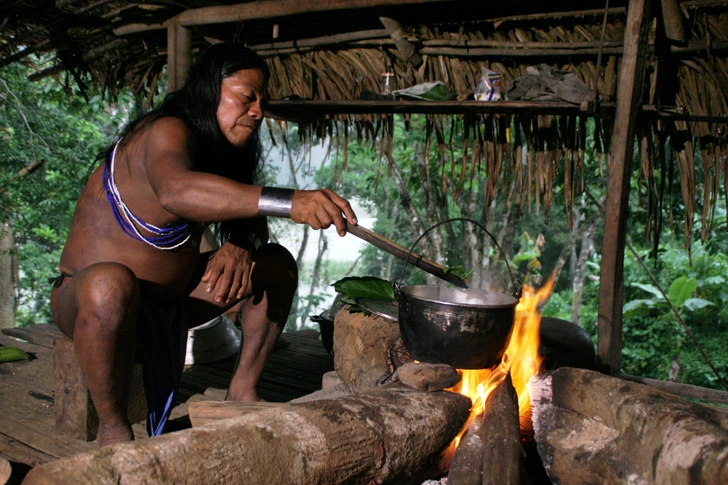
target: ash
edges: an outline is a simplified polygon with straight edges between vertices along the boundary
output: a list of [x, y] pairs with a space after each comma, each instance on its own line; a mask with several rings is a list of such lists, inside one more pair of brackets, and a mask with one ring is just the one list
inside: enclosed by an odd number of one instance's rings
[[447, 485], [448, 481], [448, 477], [444, 477], [438, 480], [429, 480], [423, 481], [421, 485]]

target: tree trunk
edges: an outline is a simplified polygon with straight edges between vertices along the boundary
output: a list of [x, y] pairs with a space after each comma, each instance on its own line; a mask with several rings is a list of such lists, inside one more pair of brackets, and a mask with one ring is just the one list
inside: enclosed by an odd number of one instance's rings
[[573, 292], [571, 321], [580, 326], [580, 313], [583, 295], [586, 269], [586, 265], [589, 255], [594, 251], [593, 235], [596, 228], [596, 220], [590, 224], [585, 226], [581, 234], [581, 246], [574, 273], [572, 285]]
[[0, 224], [0, 329], [5, 328], [12, 328], [16, 326], [16, 319], [17, 305], [16, 290], [18, 274], [17, 256], [15, 250], [15, 242], [12, 221]]
[[163, 483], [190, 484], [210, 483], [273, 484], [401, 484], [418, 483], [441, 474], [437, 467], [440, 456], [460, 430], [468, 417], [471, 403], [467, 397], [452, 392], [423, 392], [400, 388], [374, 391], [340, 398], [292, 404], [145, 440], [107, 446], [91, 453], [80, 454], [34, 468], [26, 477], [25, 484], [76, 484], [80, 483], [109, 484]]
[[608, 376], [592, 371], [564, 367], [555, 371], [536, 375], [530, 383], [533, 422], [537, 447], [551, 480], [562, 485], [597, 483], [602, 484], [683, 485], [703, 485], [728, 483], [728, 414], [660, 391], [647, 386]]
[[320, 287], [321, 271], [324, 257], [328, 249], [328, 241], [326, 235], [323, 231], [319, 231], [319, 239], [317, 247], [317, 255], [315, 260], [311, 278], [311, 283], [309, 289], [309, 297], [304, 310], [301, 316], [301, 327], [304, 327], [308, 317], [315, 308], [317, 304], [312, 297], [318, 293], [318, 288]]

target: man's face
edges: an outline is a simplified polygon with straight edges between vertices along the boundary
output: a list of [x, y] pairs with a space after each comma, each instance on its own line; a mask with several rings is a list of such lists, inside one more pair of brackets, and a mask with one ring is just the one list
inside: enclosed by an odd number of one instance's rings
[[262, 71], [258, 69], [244, 69], [222, 80], [220, 100], [217, 112], [217, 119], [221, 130], [225, 137], [232, 145], [240, 148], [246, 146], [263, 121], [263, 110], [268, 99], [267, 88], [267, 81]]

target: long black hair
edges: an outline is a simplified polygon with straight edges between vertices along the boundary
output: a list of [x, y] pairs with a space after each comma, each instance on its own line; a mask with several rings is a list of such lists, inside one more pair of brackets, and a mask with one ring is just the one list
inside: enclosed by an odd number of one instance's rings
[[[260, 142], [257, 132], [245, 147], [238, 148], [231, 145], [220, 130], [217, 118], [217, 111], [220, 99], [222, 80], [241, 70], [256, 69], [263, 71], [266, 81], [269, 77], [269, 70], [265, 61], [249, 48], [234, 43], [219, 43], [209, 47], [190, 68], [184, 84], [180, 90], [167, 95], [161, 104], [155, 109], [128, 124], [121, 132], [115, 141], [123, 139], [123, 145], [155, 120], [168, 116], [180, 119], [191, 129], [196, 139], [197, 145], [194, 156], [196, 170], [217, 174], [244, 183], [252, 183], [261, 158]], [[108, 160], [114, 144], [102, 155]]]

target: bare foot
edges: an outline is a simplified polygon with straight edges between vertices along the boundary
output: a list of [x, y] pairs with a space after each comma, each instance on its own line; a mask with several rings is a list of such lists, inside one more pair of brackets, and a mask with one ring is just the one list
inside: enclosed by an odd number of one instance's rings
[[133, 432], [130, 425], [118, 424], [116, 425], [100, 425], [97, 434], [97, 442], [100, 447], [119, 442], [125, 442], [134, 440]]
[[267, 402], [258, 396], [255, 389], [249, 390], [244, 390], [238, 391], [231, 389], [229, 389], [224, 401], [250, 402]]

